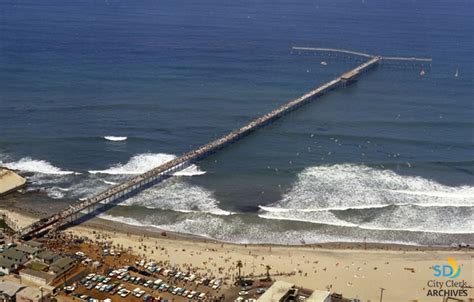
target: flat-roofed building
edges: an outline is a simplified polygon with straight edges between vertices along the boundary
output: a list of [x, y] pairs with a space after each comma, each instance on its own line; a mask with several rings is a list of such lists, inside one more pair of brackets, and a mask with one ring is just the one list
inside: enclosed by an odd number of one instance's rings
[[273, 285], [256, 301], [263, 302], [269, 302], [286, 301], [285, 298], [293, 287], [294, 289], [294, 284], [288, 282], [282, 281], [277, 281], [273, 283]]
[[45, 250], [41, 252], [36, 256], [36, 259], [46, 264], [51, 264], [57, 260], [58, 260], [60, 256], [57, 254], [49, 250]]
[[28, 258], [32, 259], [42, 251], [42, 248], [38, 247], [34, 247], [27, 245], [21, 244], [15, 247], [16, 250], [21, 251], [28, 255]]
[[0, 272], [2, 272], [4, 274], [10, 274], [10, 272], [17, 269], [18, 268], [17, 264], [13, 261], [8, 259], [2, 258], [0, 258]]
[[290, 301], [313, 302], [336, 302], [332, 300], [331, 293], [327, 291], [323, 291], [315, 289], [309, 289], [301, 290], [292, 283], [284, 281], [277, 281], [256, 301], [261, 302], [286, 302]]
[[16, 295], [16, 301], [19, 302], [50, 302], [51, 300], [51, 293], [47, 291], [41, 289], [39, 288], [27, 287], [25, 288], [20, 290]]
[[60, 257], [60, 258], [53, 262], [50, 266], [49, 271], [55, 274], [55, 279], [58, 279], [65, 275], [66, 273], [76, 266], [77, 262], [73, 259], [68, 257]]
[[50, 273], [41, 271], [37, 271], [29, 268], [23, 270], [19, 273], [22, 283], [31, 284], [33, 284], [39, 286], [45, 286], [52, 282], [55, 278], [55, 274]]
[[3, 258], [14, 262], [17, 266], [24, 264], [28, 259], [28, 254], [22, 251], [16, 249], [16, 247], [12, 247], [2, 252], [0, 255]]
[[327, 291], [315, 290], [314, 290], [310, 296], [304, 301], [307, 302], [332, 302], [331, 293]]
[[31, 241], [25, 241], [24, 244], [30, 246], [30, 247], [43, 248], [44, 244], [41, 242], [33, 240], [29, 240]]
[[21, 284], [14, 282], [2, 280], [2, 282], [0, 282], [0, 301], [4, 301], [9, 302], [15, 301], [16, 294], [22, 289], [26, 287], [25, 286]]

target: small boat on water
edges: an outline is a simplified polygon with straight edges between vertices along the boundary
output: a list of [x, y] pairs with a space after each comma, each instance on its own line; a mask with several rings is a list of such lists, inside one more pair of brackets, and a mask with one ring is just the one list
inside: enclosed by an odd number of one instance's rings
[[321, 65], [326, 66], [328, 65], [327, 62], [323, 61], [321, 61]]
[[420, 74], [420, 76], [424, 76], [425, 74], [425, 73], [424, 69], [421, 69]]
[[459, 75], [459, 71], [457, 67], [455, 74], [454, 75], [454, 76], [456, 79]]

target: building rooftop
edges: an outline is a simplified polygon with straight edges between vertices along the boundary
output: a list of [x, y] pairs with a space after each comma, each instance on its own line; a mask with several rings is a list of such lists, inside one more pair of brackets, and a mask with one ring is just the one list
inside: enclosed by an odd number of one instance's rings
[[3, 257], [14, 259], [14, 260], [19, 261], [28, 255], [24, 252], [16, 249], [16, 246], [15, 248], [11, 248], [6, 250], [0, 254]]
[[294, 284], [288, 282], [282, 281], [277, 281], [273, 283], [273, 285], [257, 300], [260, 302], [271, 302], [278, 301], [286, 295], [294, 285]]
[[34, 254], [40, 251], [41, 249], [37, 247], [28, 246], [28, 245], [21, 244], [14, 248], [20, 251], [24, 252], [31, 255], [32, 254]]
[[5, 258], [0, 258], [0, 267], [2, 267], [9, 268], [9, 269], [13, 268], [16, 263], [16, 262], [13, 261]]
[[41, 262], [35, 261], [34, 261], [29, 264], [29, 268], [30, 268], [37, 271], [44, 271], [49, 267], [48, 265]]
[[52, 271], [58, 274], [62, 273], [62, 272], [75, 262], [75, 260], [71, 258], [67, 257], [62, 257], [60, 258], [51, 264], [50, 269]]
[[47, 261], [51, 261], [55, 258], [60, 256], [58, 255], [53, 252], [49, 250], [45, 250], [41, 252], [36, 256], [39, 259]]
[[43, 247], [43, 243], [37, 241], [31, 240], [29, 241], [24, 242], [24, 244], [30, 246], [30, 247], [41, 248]]
[[24, 298], [31, 299], [32, 301], [36, 301], [44, 295], [47, 295], [44, 293], [42, 293], [40, 289], [31, 287], [26, 287], [22, 289], [17, 293], [20, 295]]
[[38, 271], [28, 268], [26, 269], [25, 269], [20, 272], [20, 276], [23, 275], [28, 275], [36, 277], [43, 279], [48, 283], [52, 281], [56, 275], [45, 272], [39, 271]]
[[18, 291], [25, 287], [24, 285], [14, 282], [7, 281], [3, 281], [1, 282], [0, 283], [0, 293], [6, 295], [10, 297], [14, 297]]
[[328, 297], [330, 297], [330, 292], [326, 291], [316, 290], [314, 290], [312, 294], [306, 299], [306, 302], [323, 302], [327, 301]]

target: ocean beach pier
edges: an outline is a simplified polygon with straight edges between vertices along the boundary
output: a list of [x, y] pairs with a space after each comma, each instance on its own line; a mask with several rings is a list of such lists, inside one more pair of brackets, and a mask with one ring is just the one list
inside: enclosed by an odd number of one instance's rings
[[[345, 87], [356, 81], [360, 76], [376, 67], [386, 58], [382, 56], [375, 56], [363, 53], [348, 51], [344, 50], [345, 54], [360, 56], [367, 60], [363, 63], [301, 96], [286, 103], [266, 114], [256, 118], [242, 127], [232, 131], [226, 135], [210, 142], [200, 147], [139, 175], [135, 176], [120, 184], [115, 185], [96, 195], [76, 202], [64, 209], [40, 220], [24, 228], [16, 234], [23, 239], [40, 236], [48, 231], [53, 230], [74, 222], [85, 216], [91, 216], [133, 196], [171, 177], [176, 173], [234, 143], [261, 128], [335, 89]], [[298, 48], [294, 47], [293, 49], [309, 51], [341, 51], [343, 50], [328, 49]]]

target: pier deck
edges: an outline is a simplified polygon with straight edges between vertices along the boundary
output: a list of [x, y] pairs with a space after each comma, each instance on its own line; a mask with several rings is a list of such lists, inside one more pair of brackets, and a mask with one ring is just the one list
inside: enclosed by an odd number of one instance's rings
[[71, 205], [65, 209], [48, 217], [44, 218], [21, 230], [18, 235], [23, 238], [34, 237], [51, 229], [56, 228], [73, 221], [86, 214], [93, 215], [96, 210], [105, 208], [111, 204], [115, 204], [128, 198], [170, 177], [175, 173], [231, 144], [292, 111], [338, 87], [344, 86], [353, 81], [363, 73], [378, 64], [382, 58], [377, 56], [368, 56], [369, 60], [353, 69], [294, 100], [287, 103], [266, 114], [255, 119], [241, 128], [235, 130], [224, 136], [146, 172], [136, 176], [120, 184], [114, 186], [90, 198], [85, 199]]

